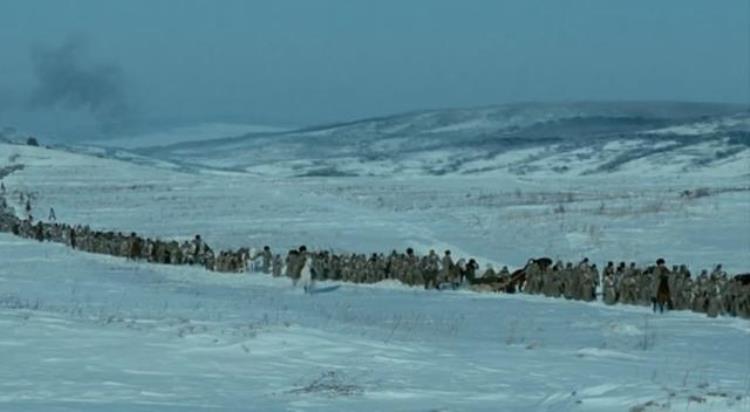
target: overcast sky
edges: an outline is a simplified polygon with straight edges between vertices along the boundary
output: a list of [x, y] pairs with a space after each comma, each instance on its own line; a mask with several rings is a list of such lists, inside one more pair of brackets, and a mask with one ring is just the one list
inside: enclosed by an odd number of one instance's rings
[[116, 133], [130, 126], [213, 121], [292, 125], [318, 124], [427, 108], [460, 107], [524, 101], [598, 100], [679, 100], [747, 103], [750, 97], [750, 0], [611, 0], [541, 1], [457, 0], [239, 0], [203, 1], [169, 0], [88, 1], [78, 0], [2, 0], [0, 8], [0, 124], [39, 129], [58, 134]]

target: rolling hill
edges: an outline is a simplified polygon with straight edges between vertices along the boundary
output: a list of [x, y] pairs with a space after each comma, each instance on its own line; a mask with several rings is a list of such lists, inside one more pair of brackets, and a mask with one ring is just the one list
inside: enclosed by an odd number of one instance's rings
[[747, 173], [747, 163], [750, 157], [750, 113], [744, 106], [700, 103], [568, 103], [564, 104], [514, 104], [479, 108], [424, 111], [282, 132], [255, 132], [241, 136], [161, 145], [156, 142], [133, 150], [140, 155], [196, 166], [244, 171], [271, 176], [397, 176], [405, 174], [428, 175], [475, 175], [498, 174], [529, 175], [550, 174], [570, 176], [605, 173], [642, 173], [670, 171], [682, 173]]

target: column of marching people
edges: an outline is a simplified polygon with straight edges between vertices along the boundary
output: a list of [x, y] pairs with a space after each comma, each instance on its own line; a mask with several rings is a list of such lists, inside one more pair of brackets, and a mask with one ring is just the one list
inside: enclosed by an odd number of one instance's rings
[[135, 233], [96, 230], [84, 225], [71, 225], [58, 222], [54, 209], [50, 209], [48, 221], [34, 220], [30, 195], [19, 193], [19, 201], [24, 207], [25, 217], [20, 219], [7, 201], [5, 185], [0, 182], [0, 231], [31, 239], [62, 243], [79, 250], [162, 264], [185, 265], [199, 265], [216, 272], [244, 272], [250, 269], [277, 277], [287, 276], [296, 284], [301, 281], [308, 289], [314, 280], [330, 280], [357, 283], [375, 283], [387, 280], [395, 280], [407, 285], [439, 290], [465, 288], [480, 292], [524, 293], [572, 300], [593, 301], [600, 299], [606, 304], [650, 305], [656, 310], [673, 309], [700, 312], [712, 317], [723, 315], [750, 318], [750, 274], [731, 276], [718, 264], [710, 273], [704, 269], [695, 278], [686, 265], [672, 265], [671, 270], [661, 258], [652, 265], [640, 267], [634, 262], [608, 262], [602, 270], [585, 258], [576, 264], [543, 258], [529, 259], [524, 267], [513, 271], [504, 266], [497, 270], [489, 264], [482, 271], [474, 258], [455, 260], [448, 249], [440, 255], [433, 249], [420, 257], [411, 247], [402, 252], [364, 254], [309, 250], [304, 246], [288, 251], [285, 255], [273, 254], [268, 245], [259, 251], [249, 248], [215, 251], [197, 234], [193, 239], [183, 241], [143, 237]]

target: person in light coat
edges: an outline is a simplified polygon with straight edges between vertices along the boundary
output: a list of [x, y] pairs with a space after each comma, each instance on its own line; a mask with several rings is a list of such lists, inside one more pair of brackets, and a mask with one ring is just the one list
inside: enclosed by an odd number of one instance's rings
[[303, 256], [304, 262], [300, 272], [299, 281], [305, 293], [311, 293], [314, 286], [314, 281], [311, 268], [311, 257], [306, 255]]

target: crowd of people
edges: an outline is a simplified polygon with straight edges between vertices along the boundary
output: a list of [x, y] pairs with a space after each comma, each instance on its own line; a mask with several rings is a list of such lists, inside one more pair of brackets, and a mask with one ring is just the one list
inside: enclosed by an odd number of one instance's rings
[[668, 268], [662, 258], [654, 265], [642, 268], [634, 264], [608, 262], [602, 270], [585, 258], [577, 264], [544, 258], [530, 259], [523, 268], [511, 272], [505, 265], [497, 271], [490, 264], [482, 271], [474, 259], [455, 259], [447, 249], [441, 256], [433, 250], [421, 257], [410, 248], [403, 252], [392, 251], [388, 254], [338, 254], [327, 251], [310, 251], [304, 246], [288, 251], [285, 257], [273, 253], [268, 245], [258, 252], [249, 248], [214, 252], [199, 235], [184, 241], [145, 238], [136, 234], [94, 230], [87, 226], [58, 223], [53, 209], [47, 222], [33, 220], [29, 198], [25, 204], [26, 217], [20, 219], [0, 192], [0, 231], [9, 232], [22, 237], [65, 244], [78, 250], [164, 264], [183, 265], [200, 265], [211, 271], [232, 272], [259, 271], [276, 277], [287, 276], [296, 284], [301, 280], [307, 287], [313, 280], [332, 280], [356, 283], [375, 283], [389, 279], [428, 289], [453, 289], [464, 287], [477, 291], [534, 294], [573, 300], [590, 301], [598, 300], [597, 290], [601, 290], [601, 299], [606, 304], [653, 305], [654, 310], [673, 309], [700, 312], [712, 317], [723, 315], [750, 318], [750, 275], [729, 276], [719, 264], [710, 274], [704, 269], [695, 279], [685, 265]]
[[22, 220], [10, 214], [0, 212], [0, 231], [10, 232], [22, 237], [65, 244], [75, 249], [92, 253], [103, 254], [154, 263], [181, 265], [200, 265], [210, 270], [224, 272], [244, 272], [248, 265], [249, 249], [243, 249], [235, 251], [222, 251], [217, 254], [198, 236], [189, 241], [164, 240], [139, 237], [136, 233], [125, 234], [120, 232], [92, 230], [89, 226], [78, 225], [74, 226], [62, 223]]
[[622, 262], [616, 265], [610, 261], [600, 273], [595, 264], [591, 264], [585, 259], [581, 263], [575, 266], [570, 263], [565, 264], [558, 262], [553, 265], [540, 265], [533, 261], [527, 265], [524, 291], [533, 294], [542, 294], [546, 296], [592, 301], [597, 299], [596, 290], [600, 286], [602, 302], [609, 305], [622, 304], [651, 306], [661, 311], [665, 309], [688, 310], [706, 314], [711, 317], [721, 315], [738, 316], [750, 319], [750, 275], [729, 276], [719, 264], [710, 273], [704, 269], [695, 279], [686, 265], [673, 265], [670, 270], [663, 259], [657, 259], [656, 264], [643, 268], [638, 266], [633, 261], [629, 264]]

